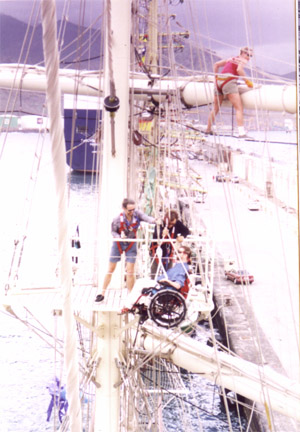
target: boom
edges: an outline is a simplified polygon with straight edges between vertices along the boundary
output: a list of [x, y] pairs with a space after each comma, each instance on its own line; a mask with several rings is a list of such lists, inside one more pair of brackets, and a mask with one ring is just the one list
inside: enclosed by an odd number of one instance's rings
[[[130, 88], [134, 90], [135, 97], [143, 99], [151, 96], [157, 103], [165, 100], [166, 96], [174, 94], [179, 91], [183, 104], [189, 107], [207, 105], [213, 103], [214, 88], [213, 77], [207, 75], [197, 76], [192, 79], [182, 77], [176, 80], [171, 78], [165, 79], [160, 78], [159, 85], [156, 85], [156, 75], [151, 83], [147, 76], [140, 74], [131, 74], [130, 79]], [[291, 114], [295, 114], [297, 110], [296, 95], [296, 85], [282, 85], [269, 84], [265, 85], [260, 85], [249, 91], [244, 84], [240, 86], [240, 91], [244, 107], [247, 109], [260, 109], [272, 111], [286, 112]], [[24, 65], [2, 64], [0, 67], [0, 88], [29, 90], [45, 92], [46, 88], [45, 68], [41, 67]], [[75, 88], [78, 95], [99, 96], [104, 96], [103, 91], [103, 75], [97, 71], [79, 71], [60, 69], [59, 73], [61, 92], [67, 94], [74, 94]]]

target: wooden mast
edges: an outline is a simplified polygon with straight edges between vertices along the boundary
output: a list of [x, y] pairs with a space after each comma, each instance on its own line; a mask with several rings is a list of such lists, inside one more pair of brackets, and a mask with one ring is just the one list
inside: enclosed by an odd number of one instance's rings
[[[99, 255], [99, 293], [101, 289], [104, 275], [107, 271], [108, 262], [111, 244], [111, 221], [120, 212], [122, 200], [127, 194], [127, 158], [128, 122], [129, 102], [128, 104], [129, 87], [130, 33], [130, 0], [106, 0], [106, 32], [104, 90], [104, 96], [109, 98], [107, 102], [114, 105], [114, 95], [112, 95], [112, 87], [115, 86], [115, 95], [120, 101], [120, 108], [115, 112], [104, 111], [104, 134], [102, 166], [99, 174], [101, 186], [99, 216], [99, 232], [101, 236]], [[119, 430], [120, 406], [120, 387], [116, 385], [120, 378], [117, 362], [120, 345], [119, 333], [121, 322], [119, 311], [106, 311], [97, 313], [99, 333], [97, 347], [99, 358], [99, 365], [97, 371], [97, 382], [101, 385], [96, 391], [95, 424], [94, 432], [115, 432]], [[120, 268], [120, 263], [113, 276], [110, 287], [120, 288], [122, 284]]]

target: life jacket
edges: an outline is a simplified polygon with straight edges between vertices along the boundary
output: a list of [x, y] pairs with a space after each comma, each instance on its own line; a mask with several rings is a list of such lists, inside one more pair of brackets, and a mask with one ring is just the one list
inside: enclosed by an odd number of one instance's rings
[[[174, 247], [173, 247], [172, 243], [168, 242], [164, 242], [161, 246], [163, 248], [163, 252], [167, 252], [167, 255], [162, 254], [162, 260], [163, 262], [167, 260], [167, 264], [168, 264], [168, 260], [172, 258], [173, 256]], [[150, 247], [151, 255], [153, 256], [156, 263], [159, 264], [159, 261], [156, 252], [158, 245], [157, 243], [152, 243]], [[171, 233], [169, 236], [173, 240], [175, 236], [175, 226], [173, 226], [172, 229]], [[164, 239], [168, 238], [168, 237], [167, 235]]]
[[190, 281], [188, 276], [187, 276], [184, 283], [183, 287], [181, 287], [179, 291], [186, 300], [190, 287]]
[[[136, 220], [136, 221], [132, 223], [128, 223], [130, 222], [124, 217], [124, 213], [120, 213], [120, 224], [119, 233], [121, 236], [122, 232], [126, 233], [129, 231], [134, 232], [134, 238], [136, 238], [136, 234], [140, 224], [140, 221], [136, 214], [133, 214], [133, 219], [135, 216]], [[124, 253], [122, 252], [127, 252], [133, 246], [134, 242], [129, 243], [126, 249], [124, 251], [122, 248], [119, 241], [118, 240], [117, 244], [120, 254]]]
[[[174, 253], [174, 247], [172, 243], [170, 242], [165, 242], [164, 245], [165, 252], [167, 253], [166, 256], [163, 256], [162, 259], [165, 265], [165, 268], [168, 268], [169, 261], [172, 260]], [[175, 227], [174, 225], [171, 232], [168, 236], [172, 239], [174, 239], [175, 235]]]

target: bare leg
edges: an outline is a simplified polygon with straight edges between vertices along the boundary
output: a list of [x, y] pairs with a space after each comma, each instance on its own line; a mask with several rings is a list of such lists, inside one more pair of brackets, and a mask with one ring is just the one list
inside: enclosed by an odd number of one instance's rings
[[241, 98], [238, 92], [233, 94], [228, 94], [228, 99], [232, 104], [236, 111], [236, 118], [237, 124], [238, 126], [242, 126], [244, 125], [243, 114], [243, 106]]
[[219, 94], [214, 96], [214, 107], [212, 111], [210, 113], [208, 119], [207, 127], [206, 131], [207, 133], [211, 132], [212, 126], [213, 122], [214, 123], [216, 115], [218, 114], [220, 107], [223, 101], [223, 95], [222, 95]]
[[135, 281], [135, 277], [134, 273], [135, 263], [131, 263], [127, 262], [126, 264], [127, 274], [127, 279], [126, 277], [127, 283], [127, 288], [130, 293], [134, 285]]
[[115, 263], [109, 262], [109, 265], [107, 274], [105, 276], [102, 289], [102, 295], [105, 295], [106, 290], [110, 282], [111, 281], [112, 275], [116, 267], [117, 263]]

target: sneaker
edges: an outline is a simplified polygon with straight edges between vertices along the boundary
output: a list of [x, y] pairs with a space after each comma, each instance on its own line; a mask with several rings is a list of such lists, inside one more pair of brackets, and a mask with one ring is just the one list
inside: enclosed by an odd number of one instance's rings
[[213, 135], [213, 132], [211, 131], [204, 131], [204, 134], [207, 135]]
[[102, 294], [98, 294], [96, 297], [95, 302], [100, 302], [104, 300], [104, 296]]

